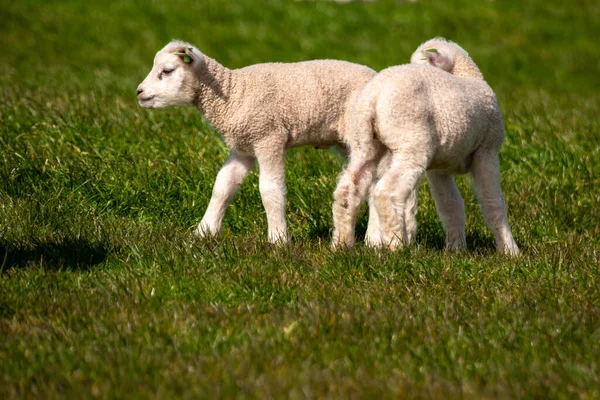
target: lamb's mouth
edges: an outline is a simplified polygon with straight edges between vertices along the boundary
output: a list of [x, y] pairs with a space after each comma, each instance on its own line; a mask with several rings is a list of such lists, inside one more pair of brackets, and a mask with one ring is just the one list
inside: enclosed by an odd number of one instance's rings
[[155, 95], [154, 95], [147, 97], [143, 98], [139, 98], [139, 104], [143, 106], [146, 106], [148, 102], [154, 99]]

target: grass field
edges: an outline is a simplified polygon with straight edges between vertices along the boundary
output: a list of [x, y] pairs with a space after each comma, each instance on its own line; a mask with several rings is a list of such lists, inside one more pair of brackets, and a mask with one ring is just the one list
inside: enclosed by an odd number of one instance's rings
[[[107, 1], [101, 6], [92, 1], [0, 0], [0, 398], [6, 398], [486, 398], [600, 398], [600, 175], [599, 72], [600, 2], [589, 0], [557, 1], [383, 1], [343, 4], [315, 1]], [[503, 186], [512, 228], [524, 256], [511, 260], [497, 254], [466, 178], [458, 179], [467, 207], [467, 253], [455, 255], [443, 251], [444, 235], [425, 181], [421, 187], [417, 245], [394, 254], [374, 252], [360, 243], [353, 252], [330, 252], [332, 192], [343, 163], [334, 153], [307, 148], [291, 150], [287, 155], [288, 221], [294, 244], [280, 249], [266, 243], [266, 222], [255, 169], [227, 211], [222, 234], [215, 239], [192, 241], [191, 234], [207, 206], [214, 179], [227, 154], [226, 146], [193, 108], [146, 111], [136, 104], [135, 89], [150, 69], [154, 53], [173, 37], [187, 40], [231, 69], [259, 62], [340, 58], [377, 68], [405, 63], [418, 44], [438, 34], [456, 41], [468, 50], [499, 97], [507, 128], [501, 158]], [[365, 236], [366, 212], [359, 217], [358, 235]]]

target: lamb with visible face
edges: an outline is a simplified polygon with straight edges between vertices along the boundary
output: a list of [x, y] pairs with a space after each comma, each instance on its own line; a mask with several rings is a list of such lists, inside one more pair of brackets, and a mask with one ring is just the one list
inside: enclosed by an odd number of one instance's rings
[[331, 146], [340, 144], [345, 147], [349, 136], [351, 120], [351, 105], [359, 91], [376, 73], [367, 67], [343, 61], [322, 60], [293, 63], [266, 63], [233, 70], [224, 67], [187, 43], [174, 40], [156, 54], [153, 69], [139, 86], [137, 92], [140, 105], [147, 108], [157, 108], [193, 104], [221, 134], [231, 150], [228, 160], [218, 174], [207, 210], [196, 231], [198, 235], [215, 234], [219, 231], [225, 210], [236, 191], [257, 160], [260, 168], [259, 188], [267, 216], [270, 242], [289, 241], [285, 214], [284, 154], [287, 148], [303, 145]]
[[[149, 108], [160, 108], [193, 104], [195, 97], [193, 78], [181, 57], [171, 52], [167, 52], [161, 51], [155, 56], [153, 68], [147, 77], [139, 86], [137, 92], [139, 103], [142, 107]], [[195, 67], [201, 68], [202, 58], [198, 56]], [[188, 52], [193, 55], [193, 48], [189, 46]], [[188, 56], [189, 65], [191, 64], [192, 56]]]
[[[381, 243], [394, 249], [409, 242], [405, 213], [410, 204], [410, 200], [422, 177], [426, 173], [439, 215], [446, 231], [446, 242], [449, 249], [460, 250], [466, 248], [464, 204], [453, 178], [453, 174], [470, 173], [485, 219], [493, 232], [498, 250], [511, 255], [518, 255], [519, 251], [508, 224], [506, 207], [500, 186], [498, 155], [504, 136], [503, 121], [495, 95], [468, 54], [456, 44], [437, 38], [421, 45], [411, 58], [413, 64], [392, 67], [382, 71], [366, 85], [357, 98], [350, 151], [350, 163], [342, 175], [334, 196], [334, 246], [353, 244], [355, 218], [361, 203], [371, 185], [378, 164], [380, 170], [375, 188], [370, 190], [373, 204], [381, 223]], [[384, 166], [379, 160], [385, 155], [391, 159]]]

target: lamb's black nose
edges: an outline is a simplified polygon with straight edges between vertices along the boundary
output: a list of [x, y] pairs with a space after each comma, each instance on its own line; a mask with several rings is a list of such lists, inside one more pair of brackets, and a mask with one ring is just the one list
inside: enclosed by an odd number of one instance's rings
[[138, 96], [144, 91], [142, 89], [137, 89], [137, 94]]

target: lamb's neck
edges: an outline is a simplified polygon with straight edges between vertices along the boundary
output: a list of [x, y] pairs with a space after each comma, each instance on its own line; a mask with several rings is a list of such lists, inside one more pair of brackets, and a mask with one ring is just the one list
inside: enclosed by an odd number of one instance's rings
[[196, 101], [196, 106], [213, 125], [218, 129], [221, 121], [230, 107], [233, 82], [231, 70], [223, 66], [216, 61], [210, 58], [205, 56], [204, 60], [205, 66], [200, 74], [197, 75], [196, 90], [197, 94]]
[[450, 73], [456, 76], [467, 77], [472, 77], [481, 79], [485, 79], [482, 74], [474, 62], [468, 56], [458, 53], [455, 57], [453, 67]]

